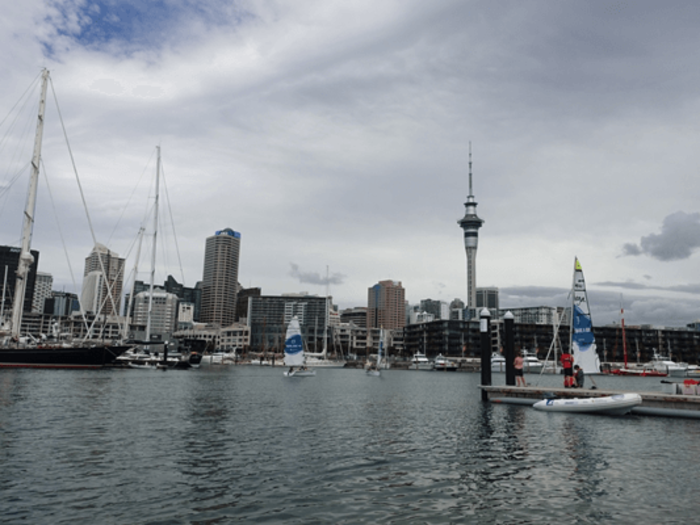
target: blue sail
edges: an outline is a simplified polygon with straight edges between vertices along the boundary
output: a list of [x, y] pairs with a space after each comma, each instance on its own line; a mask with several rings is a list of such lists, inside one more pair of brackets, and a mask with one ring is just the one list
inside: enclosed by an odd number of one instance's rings
[[285, 354], [285, 365], [290, 367], [297, 366], [302, 366], [304, 363], [304, 357], [303, 344], [299, 322], [296, 316], [290, 321], [287, 329], [284, 352]]
[[571, 346], [575, 364], [579, 365], [586, 373], [600, 373], [600, 364], [596, 349], [595, 340], [592, 327], [592, 323], [582, 268], [576, 257], [575, 262], [573, 292], [571, 338]]

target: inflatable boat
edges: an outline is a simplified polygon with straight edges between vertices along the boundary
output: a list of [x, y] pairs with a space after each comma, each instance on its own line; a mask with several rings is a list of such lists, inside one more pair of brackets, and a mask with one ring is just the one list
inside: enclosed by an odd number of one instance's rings
[[623, 415], [628, 413], [635, 407], [642, 403], [641, 395], [634, 393], [626, 393], [609, 396], [586, 398], [546, 399], [539, 401], [532, 406], [541, 411], [580, 413], [600, 413], [614, 415]]

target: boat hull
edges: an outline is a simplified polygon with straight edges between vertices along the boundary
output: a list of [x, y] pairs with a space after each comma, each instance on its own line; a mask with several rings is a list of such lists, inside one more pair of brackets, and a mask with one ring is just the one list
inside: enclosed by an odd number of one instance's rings
[[63, 347], [50, 347], [52, 346], [25, 348], [0, 348], [0, 368], [99, 368], [112, 363], [131, 347], [123, 346], [95, 345], [97, 346]]
[[599, 413], [611, 415], [623, 415], [628, 413], [635, 407], [642, 403], [641, 395], [632, 393], [633, 394], [619, 394], [608, 396], [593, 398], [549, 399], [539, 401], [532, 406], [536, 409], [542, 411], [555, 412], [582, 413]]
[[296, 370], [291, 372], [287, 371], [283, 373], [285, 377], [311, 377], [316, 375], [316, 372], [313, 370]]

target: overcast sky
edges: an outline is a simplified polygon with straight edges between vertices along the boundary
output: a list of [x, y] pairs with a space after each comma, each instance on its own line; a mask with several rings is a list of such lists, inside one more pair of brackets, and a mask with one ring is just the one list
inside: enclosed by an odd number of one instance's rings
[[[305, 291], [325, 295], [327, 271], [332, 298], [341, 308], [367, 305], [367, 288], [382, 279], [401, 281], [411, 304], [423, 299], [466, 300], [466, 259], [459, 225], [468, 191], [469, 141], [473, 152], [473, 188], [482, 220], [477, 259], [477, 285], [500, 287], [502, 307], [566, 305], [576, 255], [583, 265], [595, 325], [618, 321], [620, 305], [624, 301], [626, 323], [680, 326], [700, 318], [700, 128], [700, 4], [693, 1], [420, 1], [416, 0], [290, 1], [0, 0], [0, 119], [4, 117], [45, 67], [49, 69], [98, 242], [132, 260], [137, 231], [153, 198], [156, 144], [161, 146], [167, 196], [161, 191], [163, 222], [157, 283], [170, 274], [190, 287], [201, 279], [205, 238], [226, 226], [242, 233], [239, 281], [269, 294]], [[92, 244], [51, 91], [43, 157], [53, 201], [42, 178], [33, 247], [42, 253], [38, 270], [54, 274], [55, 288], [73, 289], [63, 244], [79, 286], [84, 262]], [[27, 183], [1, 167], [0, 244], [18, 245]], [[0, 136], [7, 145], [29, 135], [28, 163], [33, 132], [20, 127], [5, 138], [7, 121]], [[148, 280], [148, 257], [142, 257], [138, 278]]]

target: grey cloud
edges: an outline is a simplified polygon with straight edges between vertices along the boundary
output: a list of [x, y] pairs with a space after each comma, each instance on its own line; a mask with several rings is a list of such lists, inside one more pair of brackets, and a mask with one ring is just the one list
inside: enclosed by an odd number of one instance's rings
[[304, 272], [300, 270], [298, 264], [290, 263], [291, 268], [289, 275], [299, 280], [300, 283], [306, 283], [318, 285], [339, 285], [343, 284], [345, 276], [343, 274], [337, 273], [330, 274], [328, 277], [322, 276], [317, 272]]
[[661, 261], [668, 261], [688, 259], [696, 248], [700, 247], [700, 213], [689, 214], [682, 211], [679, 211], [666, 217], [663, 222], [660, 234], [652, 234], [642, 237], [639, 245], [627, 243], [623, 247], [623, 255], [637, 255], [644, 254]]
[[642, 254], [642, 251], [638, 245], [631, 243], [625, 243], [623, 246], [623, 256], [637, 256]]

